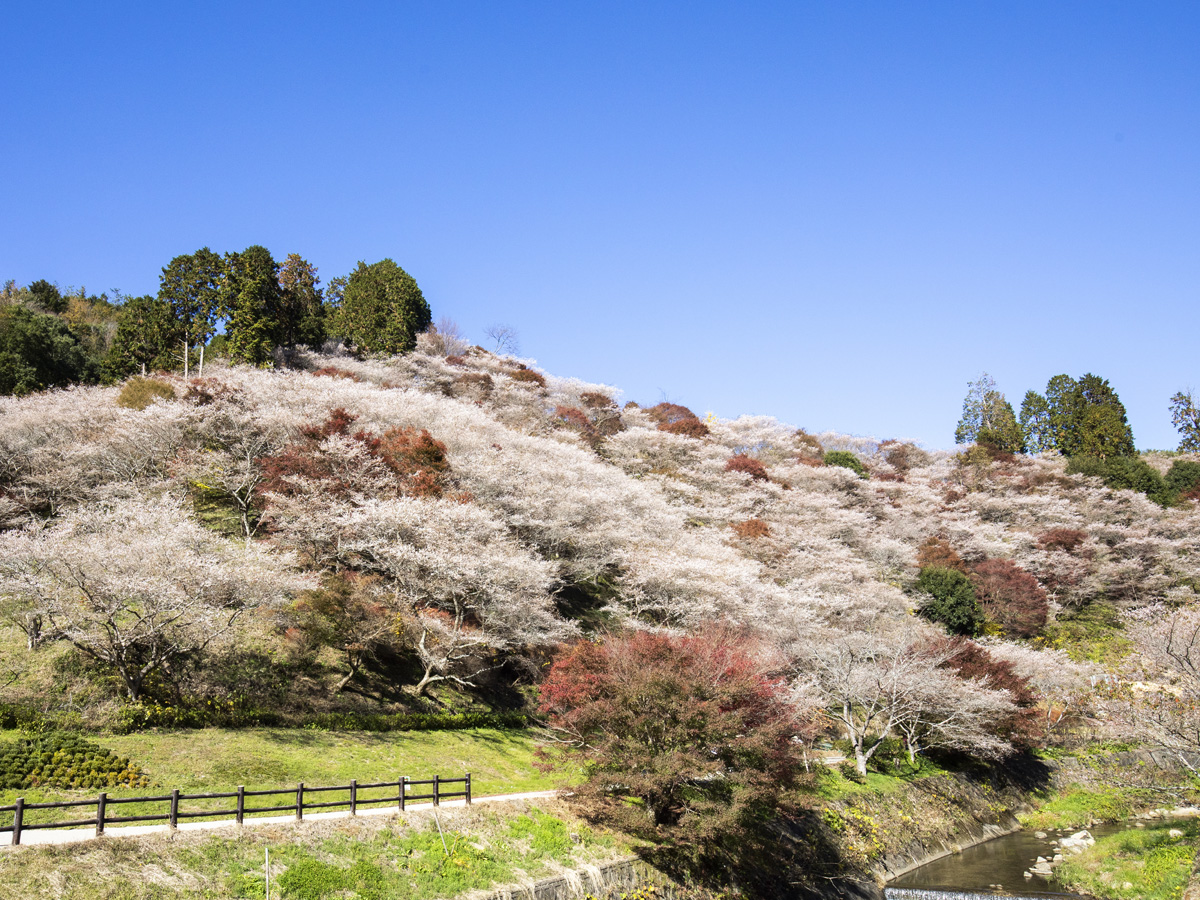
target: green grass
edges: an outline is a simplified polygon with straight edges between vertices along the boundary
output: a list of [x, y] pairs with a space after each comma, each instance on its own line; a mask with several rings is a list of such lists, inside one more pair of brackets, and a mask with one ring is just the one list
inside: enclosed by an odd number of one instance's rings
[[[470, 771], [474, 795], [506, 794], [555, 788], [556, 777], [538, 772], [533, 763], [538, 740], [534, 732], [475, 729], [435, 732], [327, 732], [304, 729], [218, 729], [214, 728], [91, 738], [94, 742], [117, 753], [143, 769], [152, 781], [149, 788], [108, 790], [111, 798], [162, 794], [178, 788], [184, 794], [228, 792], [243, 784], [247, 789], [294, 788], [299, 781], [311, 786], [346, 785], [352, 778], [364, 783], [395, 781], [406, 774], [418, 780], [434, 776], [457, 777]], [[30, 802], [94, 797], [97, 791], [29, 790], [0, 790], [0, 805], [10, 805], [18, 795]], [[165, 803], [152, 804], [121, 805], [119, 815], [164, 813]], [[231, 800], [191, 801], [187, 809], [229, 808]], [[31, 821], [84, 817], [87, 811], [53, 816], [51, 812], [29, 813]], [[284, 805], [287, 798], [260, 798], [257, 805]], [[0, 742], [16, 738], [17, 732], [0, 732]], [[0, 815], [0, 823], [10, 825], [12, 813]], [[320, 799], [341, 799], [341, 794]]]
[[887, 775], [869, 770], [862, 784], [843, 776], [838, 767], [813, 768], [817, 775], [814, 792], [825, 799], [836, 800], [866, 794], [888, 795], [906, 791], [913, 781], [931, 777], [940, 777], [948, 774], [946, 770], [931, 760], [925, 759], [920, 762], [920, 768], [913, 772], [905, 762], [899, 775]]
[[1097, 601], [1089, 604], [1072, 614], [1061, 614], [1056, 622], [1046, 627], [1040, 641], [1048, 646], [1064, 650], [1074, 661], [1090, 661], [1106, 665], [1115, 665], [1129, 655], [1134, 644], [1124, 635], [1120, 611], [1112, 604]]
[[65, 847], [34, 847], [0, 855], [0, 896], [55, 896], [68, 900], [149, 900], [153, 898], [264, 898], [264, 851], [270, 850], [273, 898], [280, 900], [326, 900], [330, 898], [406, 898], [428, 900], [544, 876], [559, 869], [630, 855], [629, 843], [619, 837], [595, 832], [573, 819], [557, 801], [544, 801], [544, 807], [486, 807], [446, 809], [440, 813], [440, 832], [430, 813], [411, 813], [403, 819], [325, 821], [293, 826], [271, 825], [213, 834], [182, 832], [170, 840], [163, 836], [112, 839]]
[[1135, 799], [1127, 792], [1115, 789], [1091, 790], [1076, 785], [1052, 799], [1033, 812], [1018, 817], [1026, 828], [1041, 830], [1065, 830], [1085, 827], [1088, 822], [1095, 820], [1108, 822], [1126, 819], [1134, 813], [1136, 805]]
[[[1096, 897], [1117, 900], [1178, 900], [1187, 882], [1196, 853], [1196, 844], [1200, 826], [1194, 819], [1153, 824], [1143, 829], [1133, 829], [1098, 839], [1094, 847], [1079, 856], [1066, 858], [1056, 872], [1056, 877], [1070, 888]], [[1183, 837], [1170, 837], [1171, 828], [1183, 831]]]

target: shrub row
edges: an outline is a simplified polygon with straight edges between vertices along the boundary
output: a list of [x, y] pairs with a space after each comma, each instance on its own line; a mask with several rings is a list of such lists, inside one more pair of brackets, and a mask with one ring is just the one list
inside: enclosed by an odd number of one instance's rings
[[139, 768], [130, 764], [129, 760], [72, 734], [63, 732], [48, 732], [0, 745], [0, 789], [11, 790], [34, 787], [54, 787], [66, 789], [90, 789], [121, 786], [146, 787], [150, 781]]
[[349, 712], [326, 713], [303, 717], [289, 716], [273, 711], [241, 707], [231, 703], [206, 703], [194, 705], [131, 704], [122, 708], [116, 732], [126, 734], [154, 728], [174, 729], [211, 727], [235, 728], [254, 727], [298, 727], [332, 731], [367, 731], [374, 732], [451, 730], [473, 728], [526, 728], [530, 723], [529, 716], [519, 712], [409, 713], [371, 713]]

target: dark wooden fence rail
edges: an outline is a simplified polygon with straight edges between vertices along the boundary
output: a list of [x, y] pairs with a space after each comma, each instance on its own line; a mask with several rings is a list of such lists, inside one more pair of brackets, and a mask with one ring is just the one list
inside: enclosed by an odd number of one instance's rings
[[[301, 820], [305, 810], [348, 808], [351, 815], [357, 815], [359, 807], [394, 804], [400, 812], [412, 801], [431, 800], [436, 807], [444, 799], [464, 798], [467, 804], [472, 803], [471, 776], [468, 772], [464, 777], [415, 780], [405, 776], [396, 782], [360, 783], [353, 779], [348, 785], [313, 787], [300, 783], [295, 788], [249, 791], [240, 785], [236, 792], [181, 794], [177, 789], [166, 795], [113, 798], [101, 792], [96, 799], [63, 802], [27, 803], [21, 797], [12, 805], [0, 806], [0, 814], [13, 813], [13, 825], [0, 827], [0, 833], [12, 833], [12, 845], [19, 845], [22, 832], [40, 829], [94, 826], [97, 836], [103, 834], [106, 825], [140, 822], [166, 822], [175, 829], [181, 819], [231, 816], [241, 825], [247, 815], [277, 812], [294, 812], [296, 820]], [[95, 812], [90, 818], [48, 822], [27, 822], [27, 813], [33, 810], [70, 809], [90, 806]], [[132, 803], [168, 803], [167, 812], [145, 815], [114, 815], [108, 810], [111, 806]], [[236, 805], [231, 808], [181, 810], [181, 802], [197, 800], [234, 800]], [[247, 798], [289, 797], [284, 805], [247, 806]], [[346, 798], [316, 802], [306, 799], [309, 795], [345, 792]], [[395, 795], [361, 797], [359, 791], [397, 790]], [[430, 793], [410, 793], [411, 788], [430, 787]], [[446, 791], [444, 785], [463, 784], [462, 790]]]

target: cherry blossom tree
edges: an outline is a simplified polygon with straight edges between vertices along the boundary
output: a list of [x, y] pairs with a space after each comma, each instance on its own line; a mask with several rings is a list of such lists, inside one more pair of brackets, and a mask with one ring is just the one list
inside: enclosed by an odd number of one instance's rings
[[147, 678], [158, 671], [170, 674], [172, 665], [184, 654], [200, 651], [223, 636], [247, 610], [283, 603], [287, 591], [302, 584], [288, 569], [288, 557], [252, 547], [237, 548], [191, 521], [177, 500], [167, 496], [156, 500], [139, 499], [86, 507], [72, 511], [53, 524], [0, 534], [0, 595], [27, 600], [44, 618], [48, 635], [66, 641], [120, 676], [130, 701], [140, 700]]

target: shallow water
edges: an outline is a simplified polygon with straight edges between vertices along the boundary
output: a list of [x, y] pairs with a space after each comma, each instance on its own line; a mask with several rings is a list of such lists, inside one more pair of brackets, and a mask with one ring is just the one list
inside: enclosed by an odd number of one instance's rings
[[[887, 893], [890, 900], [940, 900], [933, 892], [951, 892], [962, 898], [973, 893], [995, 894], [999, 891], [1009, 895], [1026, 896], [1069, 896], [1055, 879], [1035, 875], [1028, 879], [1022, 874], [1034, 865], [1038, 855], [1051, 860], [1056, 852], [1050, 841], [1068, 836], [1074, 831], [1048, 832], [1044, 839], [1038, 839], [1033, 831], [1019, 831], [983, 843], [930, 863], [889, 882]], [[1094, 837], [1115, 833], [1127, 827], [1120, 825], [1104, 825], [1088, 829]]]

